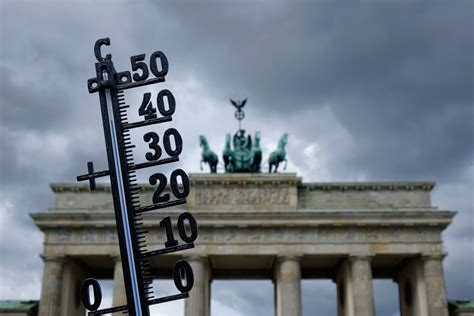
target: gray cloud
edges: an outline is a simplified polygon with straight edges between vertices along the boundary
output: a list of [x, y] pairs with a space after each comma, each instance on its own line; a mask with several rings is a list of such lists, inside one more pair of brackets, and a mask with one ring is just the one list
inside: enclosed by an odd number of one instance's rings
[[[257, 129], [262, 131], [262, 145], [267, 156], [283, 132], [290, 132], [289, 154], [291, 170], [296, 171], [308, 181], [353, 180], [435, 180], [440, 183], [433, 193], [434, 205], [460, 212], [444, 235], [449, 255], [445, 262], [448, 290], [450, 297], [461, 297], [473, 292], [473, 258], [466, 249], [473, 245], [474, 205], [472, 194], [474, 173], [473, 46], [473, 3], [459, 0], [448, 4], [444, 1], [386, 2], [258, 2], [241, 1], [232, 5], [215, 1], [201, 3], [185, 2], [98, 3], [92, 2], [0, 2], [0, 68], [3, 74], [0, 80], [0, 139], [1, 145], [0, 198], [0, 249], [4, 255], [0, 261], [1, 280], [0, 297], [8, 297], [18, 282], [27, 283], [29, 279], [40, 280], [42, 263], [37, 255], [41, 250], [40, 235], [26, 214], [51, 208], [53, 196], [47, 184], [51, 182], [74, 182], [77, 175], [85, 171], [85, 162], [93, 159], [99, 169], [105, 167], [105, 152], [96, 95], [88, 95], [85, 81], [94, 75], [92, 45], [97, 38], [109, 36], [112, 41], [111, 52], [118, 70], [129, 70], [129, 55], [161, 49], [170, 58], [170, 72], [166, 85], [176, 95], [179, 107], [175, 123], [186, 144], [181, 166], [188, 171], [199, 171], [198, 134], [206, 134], [215, 152], [222, 150], [225, 132], [233, 132], [236, 128], [228, 98], [250, 97], [244, 127], [251, 133]], [[272, 296], [259, 306], [255, 299], [259, 295], [249, 287], [222, 287], [221, 291], [235, 298], [232, 306], [219, 299], [216, 304], [227, 311], [249, 315], [246, 305], [272, 309]], [[305, 314], [311, 314], [315, 307], [330, 314], [334, 313], [332, 285], [312, 282], [304, 283]], [[378, 285], [378, 312], [388, 316], [394, 312], [393, 288]], [[38, 298], [39, 287], [32, 284], [23, 295]], [[307, 300], [320, 292], [316, 301]]]

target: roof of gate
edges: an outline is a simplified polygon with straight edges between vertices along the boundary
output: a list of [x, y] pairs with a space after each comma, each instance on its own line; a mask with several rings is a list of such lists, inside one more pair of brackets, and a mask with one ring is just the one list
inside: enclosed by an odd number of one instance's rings
[[449, 300], [449, 308], [451, 311], [460, 312], [474, 312], [474, 300]]
[[14, 312], [32, 311], [38, 309], [39, 301], [35, 300], [24, 301], [20, 300], [0, 300], [0, 312], [7, 312], [5, 311]]

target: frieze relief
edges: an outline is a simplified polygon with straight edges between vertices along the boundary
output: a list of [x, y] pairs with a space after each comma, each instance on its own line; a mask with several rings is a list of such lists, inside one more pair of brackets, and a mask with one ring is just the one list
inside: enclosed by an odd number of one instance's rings
[[116, 231], [113, 231], [111, 230], [105, 233], [105, 242], [108, 243], [118, 243], [118, 236]]
[[59, 243], [61, 243], [66, 244], [71, 243], [72, 239], [72, 232], [67, 230], [63, 230], [59, 231], [57, 236]]
[[198, 205], [273, 205], [287, 205], [290, 203], [289, 188], [268, 187], [270, 188], [261, 187], [259, 188], [198, 188], [195, 192], [195, 203]]
[[[438, 243], [442, 241], [439, 228], [433, 227], [387, 227], [383, 228], [367, 227], [331, 227], [313, 227], [309, 228], [299, 227], [280, 227], [258, 228], [246, 227], [242, 228], [206, 227], [201, 228], [196, 243], [203, 244], [300, 244], [327, 243]], [[116, 232], [111, 229], [73, 229], [69, 230], [62, 229], [50, 231], [47, 235], [47, 243], [52, 244], [114, 244], [118, 243]], [[165, 232], [158, 227], [146, 235], [150, 244], [163, 244], [166, 240]]]
[[81, 239], [81, 243], [87, 244], [96, 243], [98, 242], [99, 238], [99, 234], [103, 236], [104, 235], [95, 230], [83, 230], [81, 236], [80, 234]]
[[285, 243], [296, 244], [329, 243], [408, 243], [418, 242], [425, 243], [442, 242], [439, 229], [431, 227], [425, 228], [404, 227], [384, 228], [358, 227], [340, 227], [336, 228], [330, 227], [300, 228], [293, 227], [289, 228], [215, 228], [211, 229], [201, 228], [197, 242], [204, 244], [274, 244]]
[[114, 206], [113, 201], [109, 201], [99, 204], [95, 204], [93, 205], [93, 209], [102, 210], [113, 210], [114, 208]]

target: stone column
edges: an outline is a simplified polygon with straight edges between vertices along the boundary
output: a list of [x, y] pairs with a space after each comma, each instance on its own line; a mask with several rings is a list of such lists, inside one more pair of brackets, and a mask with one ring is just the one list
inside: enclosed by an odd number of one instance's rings
[[400, 316], [428, 316], [426, 289], [424, 281], [423, 264], [420, 259], [413, 259], [407, 261], [396, 277], [396, 281], [398, 284], [399, 290], [400, 312]]
[[203, 256], [192, 256], [184, 258], [192, 267], [194, 278], [194, 285], [190, 292], [190, 296], [185, 299], [185, 316], [210, 316], [210, 292], [211, 270], [208, 258]]
[[295, 256], [283, 256], [277, 258], [274, 274], [274, 277], [276, 285], [276, 316], [302, 316], [301, 277], [300, 258]]
[[334, 282], [336, 283], [337, 293], [337, 304], [338, 316], [353, 316], [353, 309], [354, 311], [353, 302], [352, 288], [351, 273], [351, 268], [349, 260], [345, 260], [336, 271], [336, 276]]
[[57, 257], [43, 256], [44, 265], [41, 295], [38, 316], [60, 316], [62, 281], [63, 275], [64, 257]]
[[426, 295], [428, 299], [428, 314], [431, 316], [448, 316], [447, 300], [446, 293], [442, 261], [445, 255], [443, 254], [431, 254], [422, 256], [424, 274], [424, 278], [426, 289]]
[[370, 316], [375, 315], [375, 305], [374, 300], [372, 279], [371, 260], [371, 256], [350, 256], [349, 260], [351, 264], [353, 294], [354, 312], [354, 316]]
[[63, 279], [62, 284], [61, 307], [61, 315], [76, 316], [85, 316], [85, 308], [81, 301], [80, 292], [82, 284], [86, 277], [86, 273], [84, 269], [76, 261], [72, 260], [67, 260], [64, 265]]
[[117, 257], [113, 257], [114, 263], [114, 270], [113, 289], [112, 306], [119, 306], [126, 305], [127, 303], [124, 280], [122, 262], [120, 256], [115, 256]]
[[350, 255], [348, 259], [343, 262], [337, 272], [336, 277], [338, 304], [338, 316], [371, 316], [375, 315], [375, 306], [373, 292], [371, 265], [371, 255]]

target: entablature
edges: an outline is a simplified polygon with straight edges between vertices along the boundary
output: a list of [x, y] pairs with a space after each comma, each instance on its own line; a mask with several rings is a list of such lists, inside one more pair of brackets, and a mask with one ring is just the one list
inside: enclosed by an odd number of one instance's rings
[[[202, 211], [192, 211], [198, 221], [200, 227], [306, 227], [329, 226], [336, 227], [345, 226], [349, 227], [368, 226], [378, 226], [382, 227], [397, 226], [437, 226], [443, 229], [450, 224], [456, 212], [448, 211], [391, 211], [341, 212], [328, 211], [324, 212], [311, 210], [300, 210], [296, 212], [279, 212], [277, 216], [272, 212], [252, 212]], [[31, 214], [37, 225], [42, 230], [61, 227], [115, 227], [115, 220], [113, 212], [109, 211], [98, 212], [76, 211], [55, 211], [53, 212]], [[177, 209], [143, 215], [144, 225], [150, 227], [159, 227], [159, 221], [166, 216], [177, 217], [183, 210]]]

